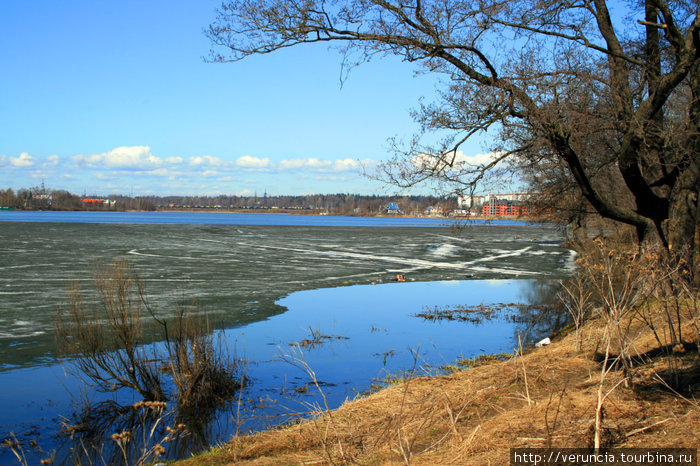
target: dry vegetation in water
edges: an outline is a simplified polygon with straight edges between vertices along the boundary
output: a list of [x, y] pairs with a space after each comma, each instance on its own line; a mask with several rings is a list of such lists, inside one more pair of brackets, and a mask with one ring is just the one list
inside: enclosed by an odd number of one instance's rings
[[[165, 401], [174, 397], [181, 412], [214, 407], [233, 397], [241, 384], [241, 361], [231, 356], [222, 341], [217, 341], [206, 312], [201, 310], [196, 303], [176, 304], [173, 318], [160, 317], [149, 303], [142, 283], [127, 260], [121, 259], [96, 271], [95, 282], [98, 298], [91, 302], [74, 283], [69, 290], [67, 307], [58, 311], [55, 323], [58, 347], [65, 355], [74, 356], [67, 369], [88, 384], [106, 392], [112, 392], [119, 388], [130, 388], [146, 401]], [[144, 344], [149, 339], [163, 342], [160, 346]], [[173, 393], [168, 393], [168, 377]]]
[[[84, 386], [109, 393], [122, 389], [130, 391], [131, 397], [123, 393], [111, 400], [91, 402], [82, 388], [75, 414], [61, 420], [61, 432], [73, 445], [65, 462], [73, 464], [145, 464], [166, 454], [166, 448], [177, 451], [187, 445], [189, 435], [193, 444], [197, 442], [214, 413], [231, 404], [245, 383], [244, 362], [230, 354], [221, 332], [214, 332], [207, 313], [195, 303], [177, 303], [174, 312], [157, 312], [149, 303], [142, 283], [128, 261], [120, 259], [107, 266], [99, 267], [95, 274], [95, 295], [85, 294], [75, 285], [69, 290], [67, 306], [58, 312], [55, 325], [59, 350], [70, 357], [65, 364], [66, 372], [78, 378]], [[15, 441], [7, 445], [15, 454], [21, 464], [28, 464], [24, 454], [26, 446]]]
[[[700, 402], [693, 397], [700, 391], [700, 363], [698, 359], [698, 295], [680, 293], [678, 289], [662, 290], [657, 286], [661, 268], [630, 256], [626, 264], [616, 251], [603, 250], [602, 245], [589, 258], [599, 255], [592, 272], [605, 273], [605, 265], [623, 264], [628, 272], [631, 261], [644, 267], [640, 276], [650, 278], [651, 282], [626, 283], [635, 289], [634, 299], [620, 301], [628, 275], [610, 277], [615, 286], [614, 303], [605, 304], [605, 289], [599, 290], [600, 305], [585, 319], [577, 319], [572, 331], [556, 339], [551, 345], [528, 351], [505, 360], [482, 361], [475, 367], [435, 378], [409, 378], [369, 396], [346, 403], [336, 410], [319, 412], [303, 423], [236, 438], [219, 448], [179, 463], [185, 465], [217, 464], [444, 464], [497, 465], [508, 464], [510, 447], [593, 448], [598, 442], [601, 447], [638, 447], [649, 448], [676, 447], [700, 447]], [[591, 280], [583, 273], [574, 279]], [[582, 263], [583, 271], [591, 264]]]

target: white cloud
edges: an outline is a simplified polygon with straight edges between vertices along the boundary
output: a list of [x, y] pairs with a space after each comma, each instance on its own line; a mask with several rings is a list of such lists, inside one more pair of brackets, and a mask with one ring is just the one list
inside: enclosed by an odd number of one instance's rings
[[337, 172], [352, 171], [357, 171], [361, 167], [360, 163], [356, 160], [351, 159], [347, 158], [345, 159], [340, 159], [335, 161], [333, 165], [333, 171]]
[[295, 170], [310, 169], [312, 170], [327, 169], [332, 166], [332, 162], [315, 158], [307, 158], [305, 159], [294, 159], [284, 160], [280, 162], [279, 167], [282, 170]]
[[253, 194], [255, 192], [249, 189], [244, 189], [235, 193], [236, 196], [248, 196]]
[[[458, 150], [447, 154], [440, 163], [452, 162], [452, 166], [466, 168], [467, 166], [476, 167], [484, 166], [492, 162], [503, 153], [495, 152], [483, 153], [467, 156], [463, 152]], [[433, 167], [437, 162], [437, 156], [432, 154], [418, 154], [412, 158], [412, 162], [415, 167], [423, 169], [427, 169]]]
[[315, 172], [335, 172], [358, 171], [361, 165], [359, 161], [348, 158], [333, 160], [325, 160], [317, 158], [312, 158], [298, 159], [292, 159], [284, 160], [279, 163], [279, 169], [283, 171], [301, 171], [305, 170]]
[[112, 168], [135, 169], [147, 169], [156, 168], [163, 164], [162, 159], [152, 154], [149, 146], [122, 146], [105, 153], [89, 155], [80, 154], [72, 157], [72, 159], [75, 163], [92, 168]]
[[166, 168], [159, 168], [157, 169], [148, 171], [146, 174], [156, 176], [168, 176], [169, 172]]
[[172, 155], [160, 157], [153, 154], [149, 145], [137, 146], [120, 146], [101, 153], [81, 153], [74, 155], [45, 155], [39, 156], [25, 152], [10, 155], [0, 153], [0, 173], [5, 166], [6, 177], [21, 185], [31, 185], [33, 178], [46, 179], [49, 184], [51, 179], [62, 180], [67, 188], [78, 192], [97, 183], [101, 190], [114, 186], [115, 192], [127, 192], [132, 189], [142, 192], [144, 188], [137, 188], [134, 183], [138, 182], [151, 189], [172, 191], [179, 184], [183, 193], [197, 193], [199, 186], [208, 192], [215, 189], [224, 192], [240, 191], [240, 195], [253, 194], [274, 187], [277, 192], [294, 194], [302, 185], [304, 190], [315, 192], [322, 188], [312, 188], [316, 183], [320, 186], [356, 182], [358, 172], [362, 166], [377, 162], [347, 158], [300, 157], [294, 158], [248, 155], [221, 158], [213, 155]]
[[34, 160], [32, 156], [25, 152], [23, 152], [17, 157], [10, 157], [9, 160], [11, 165], [15, 167], [29, 167], [34, 165]]
[[217, 166], [225, 164], [221, 159], [208, 155], [203, 156], [195, 156], [189, 158], [189, 164], [192, 166], [208, 165], [213, 166]]
[[462, 151], [458, 151], [457, 156], [457, 161], [462, 161], [467, 164], [480, 166], [481, 165], [486, 165], [492, 162], [497, 158], [503, 154], [500, 152], [496, 152], [482, 153], [471, 156], [465, 156]]
[[270, 159], [266, 157], [264, 158], [260, 158], [248, 155], [245, 155], [238, 158], [235, 163], [237, 167], [249, 169], [264, 169], [270, 167]]
[[46, 158], [45, 164], [44, 162], [43, 166], [46, 167], [53, 167], [57, 166], [60, 160], [60, 158], [56, 155], [51, 155]]

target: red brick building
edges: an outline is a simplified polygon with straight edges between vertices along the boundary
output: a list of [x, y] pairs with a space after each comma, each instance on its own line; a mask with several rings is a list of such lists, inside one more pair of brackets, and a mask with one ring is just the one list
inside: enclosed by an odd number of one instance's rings
[[528, 210], [527, 206], [522, 204], [518, 201], [513, 201], [493, 198], [482, 205], [482, 216], [489, 216], [516, 217], [527, 215], [528, 214]]

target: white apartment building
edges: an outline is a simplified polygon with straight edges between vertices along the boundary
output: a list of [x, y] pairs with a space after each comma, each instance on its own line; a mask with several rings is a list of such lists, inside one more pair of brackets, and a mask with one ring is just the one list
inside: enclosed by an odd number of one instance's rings
[[480, 195], [462, 195], [457, 198], [459, 209], [481, 208], [482, 205], [492, 199], [515, 201], [526, 201], [531, 195], [527, 193], [490, 193], [492, 194]]

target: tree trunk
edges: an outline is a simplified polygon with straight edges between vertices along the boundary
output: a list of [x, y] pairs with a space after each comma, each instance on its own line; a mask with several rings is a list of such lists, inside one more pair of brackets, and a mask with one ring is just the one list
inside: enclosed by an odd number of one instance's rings
[[700, 162], [697, 157], [700, 152], [700, 64], [696, 64], [692, 67], [689, 77], [691, 96], [691, 101], [687, 131], [687, 142], [686, 147], [688, 163], [681, 173], [678, 182], [678, 191], [672, 211], [673, 215], [669, 224], [671, 243], [669, 247], [675, 254], [687, 260], [690, 274], [696, 287], [700, 285], [700, 221]]

